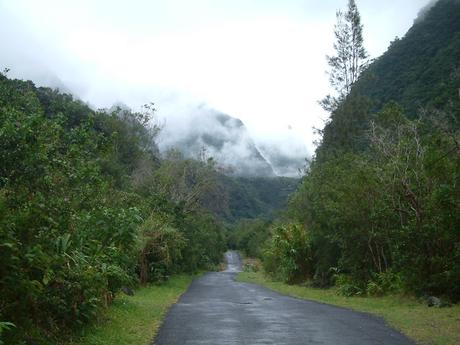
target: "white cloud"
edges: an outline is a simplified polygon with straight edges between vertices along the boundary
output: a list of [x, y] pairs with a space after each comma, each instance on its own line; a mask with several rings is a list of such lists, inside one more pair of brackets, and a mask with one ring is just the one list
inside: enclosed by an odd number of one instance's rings
[[[53, 81], [47, 76], [52, 75], [77, 93], [82, 99], [100, 107], [120, 101], [136, 108], [149, 101], [155, 101], [162, 116], [167, 117], [184, 107], [189, 100], [206, 103], [214, 108], [243, 120], [256, 143], [289, 148], [281, 151], [298, 153], [300, 147], [304, 147], [303, 156], [314, 150], [312, 126], [321, 127], [326, 116], [316, 102], [328, 92], [325, 55], [332, 51], [335, 10], [346, 6], [346, 0], [338, 0], [319, 3], [312, 0], [261, 1], [231, 0], [199, 0], [113, 1], [3, 0], [0, 4], [0, 36], [2, 43], [0, 66], [12, 68], [12, 76], [31, 78], [44, 85]], [[370, 0], [358, 1], [365, 27], [365, 43], [374, 57], [382, 53], [395, 35], [402, 36], [411, 25], [418, 11], [428, 0], [374, 2]], [[177, 104], [177, 97], [170, 94], [179, 95], [184, 104]]]

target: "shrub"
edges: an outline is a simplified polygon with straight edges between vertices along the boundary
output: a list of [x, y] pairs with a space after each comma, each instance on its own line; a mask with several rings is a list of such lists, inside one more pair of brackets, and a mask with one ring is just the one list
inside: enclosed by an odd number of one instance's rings
[[159, 214], [153, 214], [141, 225], [141, 235], [139, 257], [139, 265], [138, 267], [141, 283], [145, 283], [151, 281], [162, 281], [168, 278], [169, 275], [179, 268], [175, 266], [182, 259], [182, 251], [186, 244], [186, 240], [181, 233]]
[[264, 268], [266, 272], [289, 283], [299, 282], [311, 278], [313, 255], [309, 238], [308, 233], [303, 226], [297, 224], [275, 225], [273, 236], [265, 251], [264, 260]]
[[380, 296], [384, 295], [388, 293], [392, 293], [397, 292], [402, 290], [402, 282], [400, 274], [396, 274], [391, 271], [386, 272], [378, 273], [373, 274], [372, 279], [367, 284], [366, 291], [367, 295], [374, 296]]
[[353, 296], [358, 296], [363, 295], [364, 290], [360, 283], [357, 282], [353, 280], [353, 279], [350, 275], [344, 274], [337, 274], [335, 277], [335, 283], [338, 289], [338, 293], [344, 296], [350, 297]]

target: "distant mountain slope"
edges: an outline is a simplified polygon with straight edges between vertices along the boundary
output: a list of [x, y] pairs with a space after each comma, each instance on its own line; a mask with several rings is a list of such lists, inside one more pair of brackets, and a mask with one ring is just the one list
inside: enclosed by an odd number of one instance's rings
[[254, 143], [242, 121], [206, 107], [202, 106], [190, 112], [181, 119], [180, 125], [176, 124], [169, 126], [167, 121], [161, 134], [160, 145], [162, 152], [172, 148], [178, 148], [186, 157], [196, 158], [204, 148], [208, 156], [212, 157], [227, 170], [230, 175], [243, 176], [275, 177], [276, 176], [271, 165], [263, 156]]
[[308, 154], [305, 147], [291, 145], [287, 142], [273, 142], [265, 141], [267, 142], [258, 143], [258, 149], [263, 154], [264, 158], [268, 160], [272, 166], [275, 172], [278, 176], [282, 176], [294, 178], [299, 178], [301, 175], [301, 170], [303, 170], [307, 163]]
[[421, 11], [413, 26], [402, 39], [396, 39], [385, 53], [373, 63], [355, 86], [355, 91], [372, 99], [374, 110], [379, 110], [386, 102], [395, 101], [401, 104], [406, 111], [408, 117], [415, 118], [420, 106], [432, 106], [439, 109], [443, 109], [451, 102], [455, 102], [456, 106], [449, 105], [453, 108], [460, 109], [459, 95], [460, 81], [460, 0], [439, 0], [435, 4], [430, 3], [427, 8]]
[[405, 116], [411, 119], [418, 118], [422, 108], [447, 112], [451, 122], [450, 126], [460, 127], [460, 0], [439, 0], [423, 9], [411, 28], [403, 38], [395, 40], [384, 54], [373, 61], [357, 82], [353, 86], [351, 92], [335, 111], [331, 113], [330, 120], [323, 129], [322, 144], [316, 149], [316, 157], [324, 161], [329, 155], [345, 151], [364, 152], [369, 146], [368, 130], [373, 116], [390, 102], [397, 102], [403, 109]]
[[250, 178], [246, 177], [233, 177], [221, 175], [219, 182], [227, 193], [228, 201], [228, 210], [218, 215], [221, 218], [227, 222], [232, 223], [242, 219], [249, 219], [258, 218], [271, 219], [275, 217], [277, 212], [282, 209], [286, 205], [289, 195], [296, 190], [300, 180], [294, 178], [280, 177], [272, 178], [254, 177]]

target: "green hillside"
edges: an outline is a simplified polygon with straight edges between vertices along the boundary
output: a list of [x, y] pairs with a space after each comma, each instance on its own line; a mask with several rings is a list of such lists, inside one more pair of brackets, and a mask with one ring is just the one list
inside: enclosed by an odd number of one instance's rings
[[232, 177], [221, 175], [220, 180], [227, 193], [228, 203], [228, 207], [226, 211], [219, 214], [226, 222], [233, 223], [241, 219], [251, 219], [256, 218], [273, 219], [278, 211], [285, 207], [289, 196], [298, 187], [299, 179], [283, 177], [272, 178], [260, 177]]
[[419, 296], [437, 296], [448, 302], [460, 302], [460, 153], [460, 0], [440, 0], [420, 16], [405, 36], [392, 43], [387, 52], [375, 60], [352, 86], [351, 91], [339, 100], [322, 132], [322, 141], [308, 170], [295, 193], [290, 197], [287, 210], [266, 235], [269, 239], [262, 248], [250, 249], [256, 253], [263, 253], [265, 270], [275, 277], [287, 282], [310, 281], [317, 286], [336, 285], [339, 292], [345, 295], [378, 295], [403, 292]]
[[460, 0], [441, 0], [428, 10], [422, 12], [411, 28], [402, 39], [395, 39], [385, 53], [375, 61], [361, 77], [355, 87], [355, 91], [370, 98], [373, 102], [373, 109], [378, 110], [391, 100], [400, 103], [408, 117], [413, 118], [417, 117], [421, 107], [434, 107], [438, 109], [444, 109], [448, 107], [460, 111], [460, 69], [459, 65], [460, 49]]

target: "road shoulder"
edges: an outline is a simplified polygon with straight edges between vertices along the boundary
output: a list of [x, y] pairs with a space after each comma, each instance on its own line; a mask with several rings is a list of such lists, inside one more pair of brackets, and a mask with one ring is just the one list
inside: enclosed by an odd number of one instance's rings
[[430, 308], [417, 301], [416, 299], [405, 296], [361, 297], [346, 297], [338, 295], [334, 289], [319, 289], [303, 286], [286, 284], [269, 279], [260, 272], [243, 272], [236, 275], [236, 281], [257, 284], [283, 294], [302, 299], [343, 307], [357, 311], [369, 313], [383, 318], [388, 325], [400, 331], [407, 336], [420, 344], [429, 344], [452, 345], [460, 344], [460, 304], [449, 308]]

